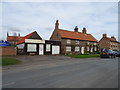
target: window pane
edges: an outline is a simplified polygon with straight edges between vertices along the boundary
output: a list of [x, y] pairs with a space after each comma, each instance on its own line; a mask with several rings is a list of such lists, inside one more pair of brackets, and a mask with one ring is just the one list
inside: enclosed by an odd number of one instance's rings
[[77, 46], [75, 47], [75, 51], [79, 51], [80, 48]]
[[50, 51], [50, 44], [46, 44], [46, 51]]
[[71, 47], [69, 46], [67, 46], [66, 49], [67, 52], [70, 52], [71, 51]]
[[36, 44], [27, 44], [27, 51], [30, 52], [36, 52], [37, 51], [36, 48]]

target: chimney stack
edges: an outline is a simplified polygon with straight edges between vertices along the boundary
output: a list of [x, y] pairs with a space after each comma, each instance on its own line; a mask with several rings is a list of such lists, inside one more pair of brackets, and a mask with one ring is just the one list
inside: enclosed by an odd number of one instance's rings
[[78, 27], [76, 26], [75, 25], [74, 32], [78, 32]]
[[83, 28], [82, 33], [84, 34], [88, 33], [87, 32], [86, 28]]
[[59, 29], [59, 22], [60, 21], [56, 20], [55, 27], [55, 29]]
[[110, 37], [115, 40], [117, 39], [113, 36]]
[[8, 38], [9, 34], [7, 31], [7, 36]]
[[18, 35], [20, 38], [20, 33]]
[[106, 38], [107, 36], [106, 32], [104, 35], [103, 33], [103, 37]]

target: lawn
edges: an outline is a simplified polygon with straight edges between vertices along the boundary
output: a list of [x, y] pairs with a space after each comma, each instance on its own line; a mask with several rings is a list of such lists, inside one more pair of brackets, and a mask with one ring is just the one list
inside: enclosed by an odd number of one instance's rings
[[20, 61], [14, 58], [4, 58], [0, 59], [0, 66], [2, 63], [2, 66], [11, 65], [17, 64], [21, 62]]
[[71, 54], [65, 56], [69, 56], [75, 58], [90, 58], [99, 57], [101, 55], [97, 54], [90, 54], [86, 55], [88, 54], [78, 55], [69, 55]]

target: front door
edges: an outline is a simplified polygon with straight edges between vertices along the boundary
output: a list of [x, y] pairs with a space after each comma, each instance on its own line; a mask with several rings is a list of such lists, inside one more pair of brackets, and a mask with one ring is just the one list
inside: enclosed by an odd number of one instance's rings
[[81, 53], [84, 54], [84, 47], [81, 47]]
[[39, 55], [43, 55], [44, 53], [44, 45], [43, 44], [39, 44]]

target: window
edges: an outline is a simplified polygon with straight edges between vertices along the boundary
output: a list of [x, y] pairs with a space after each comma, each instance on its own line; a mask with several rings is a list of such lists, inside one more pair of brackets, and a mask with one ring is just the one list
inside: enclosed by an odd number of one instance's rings
[[67, 44], [70, 44], [71, 42], [72, 41], [68, 39], [67, 42]]
[[66, 46], [66, 52], [71, 52], [71, 46]]
[[80, 49], [79, 45], [78, 47], [77, 45], [75, 48], [75, 51], [79, 51]]
[[46, 51], [51, 51], [50, 48], [50, 44], [46, 44]]
[[27, 52], [36, 52], [37, 51], [36, 48], [36, 44], [27, 44]]
[[75, 40], [75, 44], [79, 44], [79, 40]]

